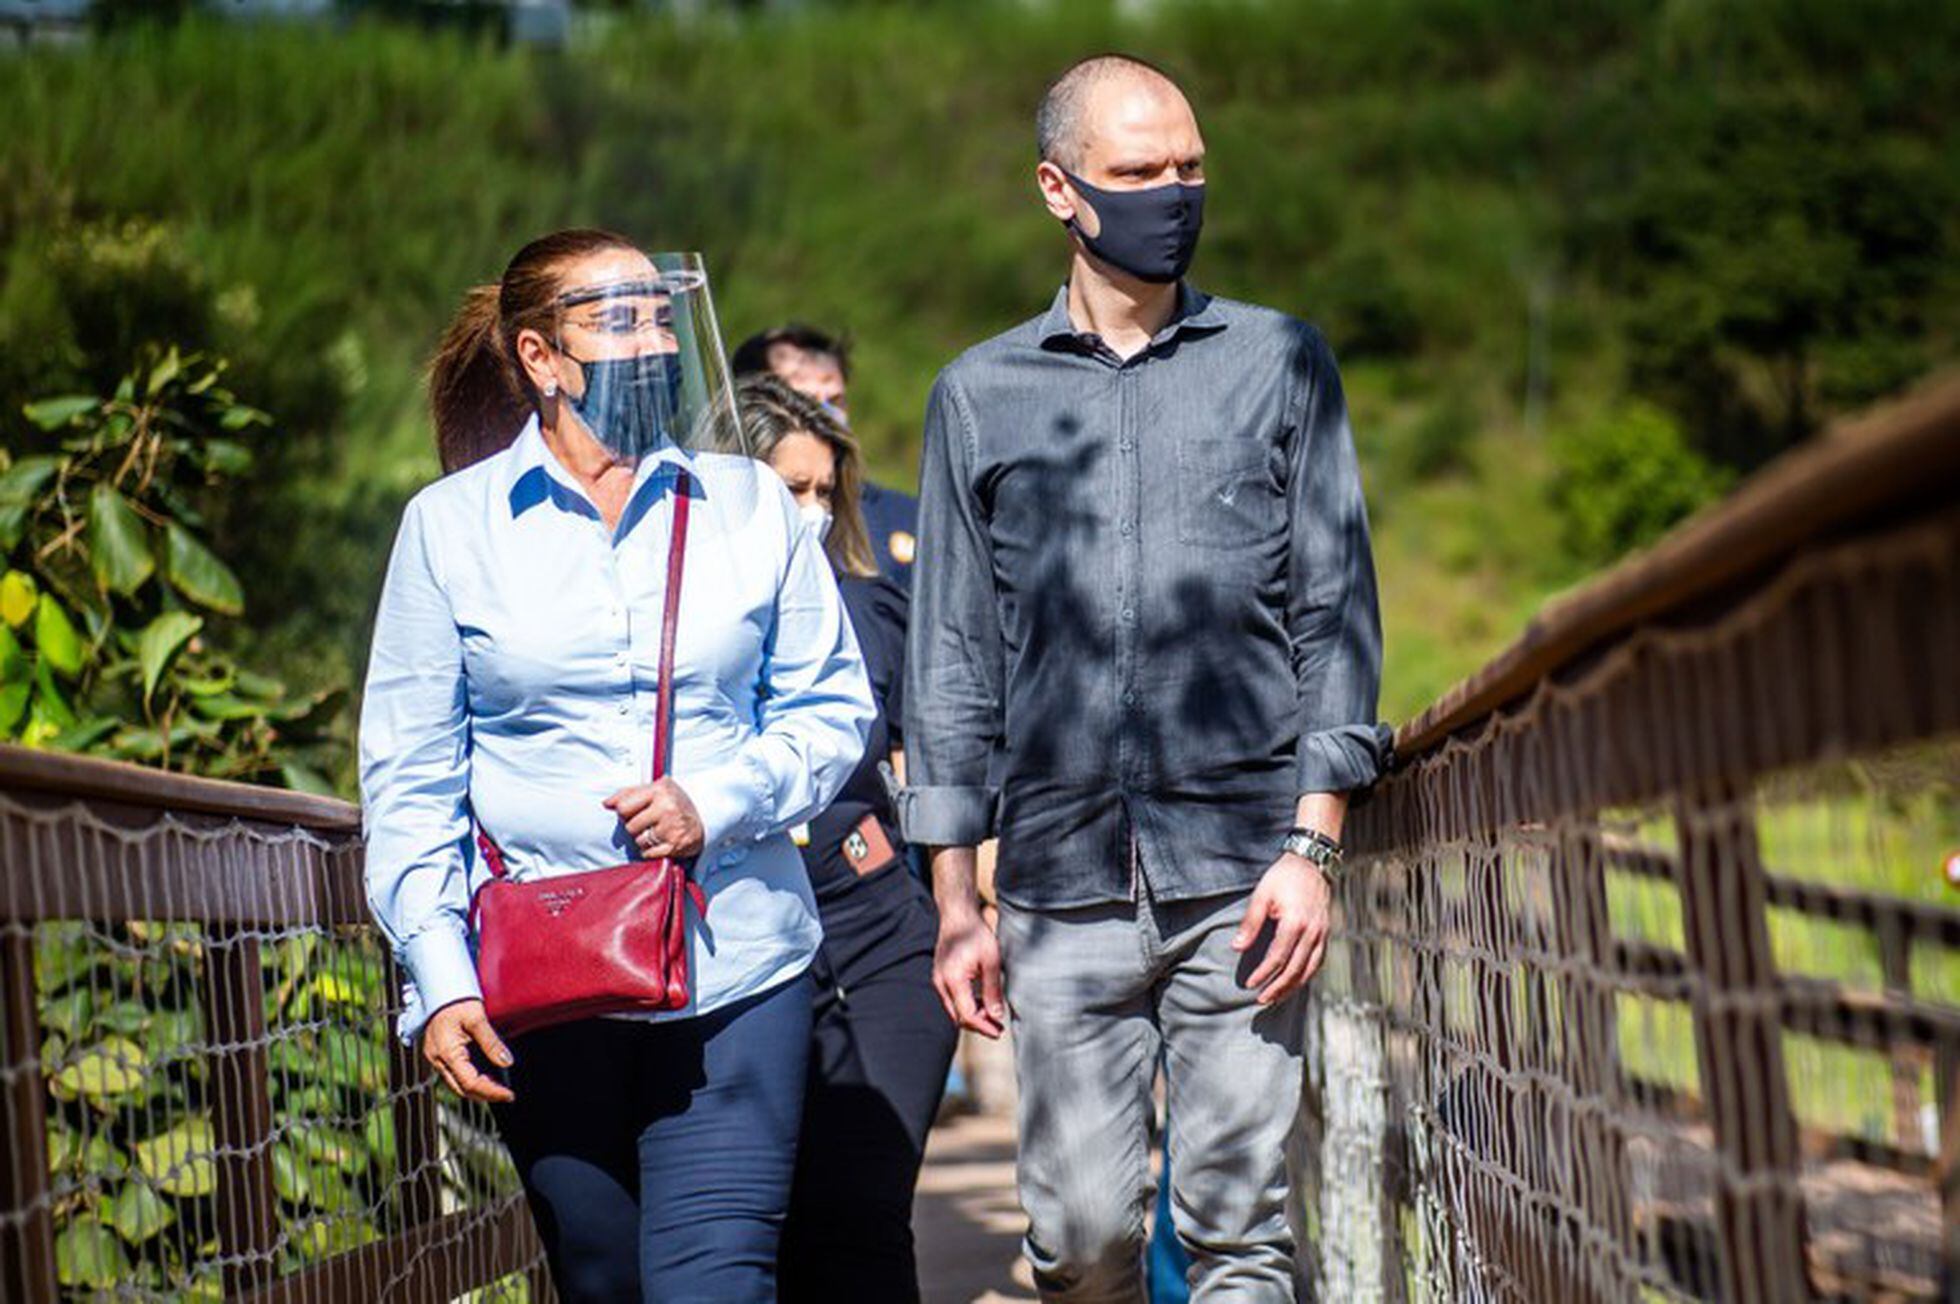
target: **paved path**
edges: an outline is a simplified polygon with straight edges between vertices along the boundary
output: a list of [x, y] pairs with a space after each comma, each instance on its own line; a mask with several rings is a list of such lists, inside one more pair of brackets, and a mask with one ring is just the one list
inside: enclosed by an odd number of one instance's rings
[[1012, 1115], [982, 1114], [956, 1118], [933, 1131], [914, 1209], [920, 1275], [925, 1304], [1021, 1304], [1035, 1300], [1027, 1269], [1020, 1256], [1020, 1238], [1026, 1225], [1014, 1189], [1015, 1136]]

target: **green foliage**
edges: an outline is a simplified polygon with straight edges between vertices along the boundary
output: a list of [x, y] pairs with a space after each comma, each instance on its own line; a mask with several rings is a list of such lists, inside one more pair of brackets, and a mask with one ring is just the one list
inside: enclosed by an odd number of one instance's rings
[[1695, 510], [1720, 496], [1731, 478], [1692, 450], [1676, 424], [1666, 413], [1650, 405], [1633, 403], [1603, 415], [1584, 427], [1561, 433], [1554, 441], [1555, 472], [1550, 483], [1551, 498], [1561, 514], [1566, 546], [1574, 556], [1602, 565], [1651, 542]]
[[[195, 925], [130, 922], [102, 932], [77, 921], [38, 926], [33, 959], [44, 1034], [41, 1057], [50, 1097], [48, 1140], [59, 1280], [75, 1293], [106, 1292], [133, 1281], [174, 1298], [218, 1298], [212, 1205], [221, 1154], [213, 1112], [212, 1047], [201, 998], [216, 979], [211, 967], [242, 942], [241, 938], [213, 939]], [[387, 1050], [380, 1011], [389, 997], [378, 941], [303, 933], [259, 939], [272, 1108], [278, 1123], [271, 1154], [278, 1218], [286, 1238], [277, 1266], [282, 1272], [375, 1238], [394, 1213], [388, 1194], [397, 1179], [392, 1113], [386, 1108]], [[507, 1166], [446, 1180], [456, 1199], [469, 1200], [512, 1186]]]
[[[403, 498], [435, 473], [419, 371], [465, 287], [493, 278], [522, 239], [553, 227], [592, 222], [707, 256], [729, 339], [794, 315], [850, 329], [859, 343], [852, 418], [878, 474], [910, 480], [924, 395], [933, 373], [961, 349], [1040, 310], [1064, 272], [1065, 240], [1032, 196], [1032, 109], [1048, 77], [1079, 54], [1123, 47], [1166, 63], [1187, 83], [1208, 139], [1212, 193], [1195, 276], [1206, 288], [1284, 308], [1319, 322], [1343, 359], [1381, 544], [1389, 633], [1386, 711], [1405, 712], [1492, 653], [1539, 597], [1580, 570], [1544, 497], [1542, 430], [1581, 429], [1631, 397], [1664, 409], [1704, 458], [1740, 469], [1952, 356], [1959, 321], [1960, 9], [1895, 1], [1554, 5], [1545, 0], [1386, 0], [1382, 3], [984, 4], [954, 5], [817, 4], [720, 22], [609, 12], [566, 52], [539, 52], [382, 24], [136, 27], [82, 48], [27, 50], [2, 70], [13, 125], [0, 146], [0, 412], [49, 393], [102, 391], [79, 374], [101, 341], [168, 338], [233, 359], [232, 381], [280, 416], [282, 437], [260, 451], [254, 503], [213, 506], [203, 538], [235, 566], [259, 613], [238, 646], [309, 686], [353, 680], [364, 658], [375, 587]], [[101, 305], [148, 303], [125, 321]]]
[[66, 395], [27, 404], [23, 415], [42, 434], [36, 446], [8, 451], [0, 481], [0, 542], [6, 561], [0, 591], [0, 736], [34, 746], [81, 750], [219, 776], [281, 780], [318, 789], [326, 784], [311, 769], [321, 743], [308, 739], [337, 705], [328, 693], [292, 699], [277, 682], [249, 673], [205, 636], [207, 619], [243, 613], [241, 581], [201, 540], [199, 503], [251, 461], [237, 437], [269, 422], [217, 383], [223, 367], [194, 354], [144, 348], [144, 360], [108, 396]]

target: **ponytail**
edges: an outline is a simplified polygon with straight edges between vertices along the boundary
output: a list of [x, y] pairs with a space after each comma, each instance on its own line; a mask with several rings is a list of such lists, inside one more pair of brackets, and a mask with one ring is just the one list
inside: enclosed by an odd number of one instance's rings
[[457, 471], [500, 452], [514, 442], [539, 399], [517, 361], [516, 338], [524, 328], [554, 334], [557, 295], [561, 292], [560, 273], [567, 262], [606, 250], [635, 248], [625, 237], [603, 230], [578, 228], [556, 232], [536, 239], [517, 251], [498, 283], [471, 288], [428, 366], [428, 389], [438, 454], [444, 473]]
[[453, 472], [495, 454], [512, 443], [533, 406], [527, 385], [518, 379], [503, 342], [499, 310], [500, 286], [488, 283], [471, 288], [446, 332], [428, 368], [428, 391], [438, 453], [444, 473]]

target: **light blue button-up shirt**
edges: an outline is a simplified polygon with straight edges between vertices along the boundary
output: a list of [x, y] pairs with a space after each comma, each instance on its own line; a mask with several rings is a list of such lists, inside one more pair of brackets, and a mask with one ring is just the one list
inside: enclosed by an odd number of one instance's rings
[[861, 757], [874, 709], [860, 654], [823, 552], [770, 468], [746, 457], [670, 450], [643, 460], [615, 532], [549, 450], [534, 417], [510, 449], [425, 487], [406, 506], [380, 601], [361, 718], [359, 745], [369, 906], [409, 976], [400, 1033], [412, 1042], [431, 1011], [479, 994], [466, 915], [471, 892], [488, 873], [473, 845], [473, 812], [521, 879], [605, 868], [639, 854], [604, 798], [649, 779], [675, 473], [686, 465], [694, 483], [675, 658], [674, 778], [697, 806], [707, 838], [694, 872], [709, 901], [705, 925], [689, 915], [692, 1005], [656, 1019], [700, 1014], [773, 987], [806, 968], [822, 936], [805, 870], [786, 831], [827, 806]]

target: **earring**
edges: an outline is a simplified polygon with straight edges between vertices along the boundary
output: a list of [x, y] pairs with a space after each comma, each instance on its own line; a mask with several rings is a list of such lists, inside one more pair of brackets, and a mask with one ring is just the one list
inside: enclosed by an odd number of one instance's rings
[[542, 392], [544, 397], [548, 399], [556, 396], [558, 387], [556, 381], [548, 381], [544, 384]]

